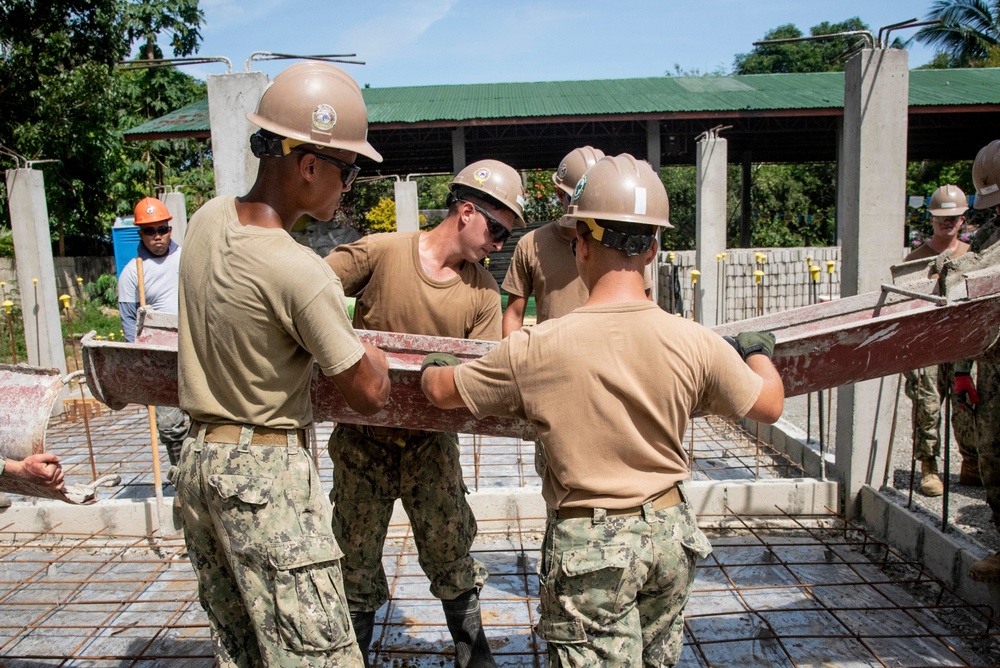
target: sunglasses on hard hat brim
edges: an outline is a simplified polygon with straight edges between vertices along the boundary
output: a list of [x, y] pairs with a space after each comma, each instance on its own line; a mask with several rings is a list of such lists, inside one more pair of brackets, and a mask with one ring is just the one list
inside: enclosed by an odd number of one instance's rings
[[483, 216], [486, 221], [488, 232], [495, 243], [501, 244], [511, 237], [512, 231], [503, 225], [497, 218], [481, 207], [473, 202], [468, 200], [459, 200], [460, 202], [467, 203], [473, 206], [475, 210]]

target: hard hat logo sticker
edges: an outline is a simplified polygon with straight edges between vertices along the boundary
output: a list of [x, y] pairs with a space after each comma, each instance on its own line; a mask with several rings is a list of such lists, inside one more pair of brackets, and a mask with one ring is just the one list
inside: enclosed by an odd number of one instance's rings
[[584, 174], [575, 186], [574, 191], [572, 197], [572, 201], [575, 202], [579, 200], [579, 198], [583, 193], [587, 183], [587, 176], [588, 175]]
[[333, 107], [327, 104], [319, 104], [312, 114], [312, 123], [315, 128], [322, 131], [329, 131], [334, 127], [337, 121], [337, 114]]
[[560, 179], [564, 179], [568, 170], [567, 164], [561, 164], [558, 168], [557, 174]]
[[475, 171], [473, 178], [477, 183], [482, 184], [491, 177], [491, 171], [488, 167], [483, 167]]
[[145, 209], [145, 213], [150, 214], [154, 213], [155, 209], [153, 206], [149, 206]]

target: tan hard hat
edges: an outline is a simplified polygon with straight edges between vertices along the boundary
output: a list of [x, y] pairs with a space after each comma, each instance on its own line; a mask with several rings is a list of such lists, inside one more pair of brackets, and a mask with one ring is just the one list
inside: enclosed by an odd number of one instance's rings
[[515, 214], [514, 226], [524, 228], [526, 224], [523, 215], [523, 209], [525, 201], [521, 177], [511, 166], [497, 160], [485, 159], [471, 164], [462, 169], [448, 185], [453, 193], [461, 186], [486, 193]]
[[992, 208], [1000, 203], [1000, 140], [995, 140], [980, 150], [975, 159], [973, 166], [973, 179], [976, 189], [976, 195], [974, 201], [974, 208], [979, 209]]
[[605, 154], [599, 149], [587, 145], [573, 150], [563, 158], [552, 178], [555, 185], [571, 196], [575, 185], [585, 172], [596, 164]]
[[318, 61], [304, 61], [290, 66], [277, 75], [265, 90], [254, 113], [246, 114], [249, 120], [263, 129], [291, 140], [358, 153], [379, 163], [383, 158], [367, 141], [368, 122], [367, 109], [359, 85], [347, 72], [329, 63]]
[[134, 208], [134, 224], [138, 226], [147, 225], [170, 221], [172, 217], [166, 206], [161, 200], [151, 197], [146, 197], [139, 201]]
[[954, 185], [949, 184], [937, 188], [931, 196], [928, 206], [929, 213], [934, 216], [958, 216], [964, 214], [968, 208], [968, 201], [966, 195], [961, 189]]
[[661, 180], [648, 162], [639, 160], [628, 154], [623, 154], [616, 156], [605, 156], [581, 177], [576, 185], [567, 213], [561, 220], [562, 226], [575, 227], [576, 219], [610, 220], [670, 228], [668, 195]]

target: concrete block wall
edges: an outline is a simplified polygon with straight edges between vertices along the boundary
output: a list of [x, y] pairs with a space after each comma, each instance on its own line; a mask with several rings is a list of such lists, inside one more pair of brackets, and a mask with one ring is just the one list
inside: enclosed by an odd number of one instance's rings
[[[724, 294], [724, 323], [757, 316], [762, 292], [763, 314], [774, 313], [810, 304], [811, 280], [806, 258], [821, 269], [817, 290], [819, 299], [838, 298], [840, 293], [840, 247], [803, 247], [787, 248], [728, 249], [724, 263], [718, 261], [715, 266], [701, 269], [702, 273], [724, 271], [724, 280], [719, 281]], [[692, 318], [693, 288], [690, 271], [695, 268], [695, 251], [681, 251], [673, 253], [678, 275], [685, 317]], [[658, 301], [662, 308], [669, 308], [672, 270], [668, 251], [659, 254]], [[764, 273], [760, 289], [756, 283], [754, 272], [760, 268]], [[827, 272], [826, 263], [829, 259], [835, 262], [832, 280]], [[756, 253], [763, 253], [766, 261], [758, 268]]]
[[[59, 257], [53, 258], [58, 294], [69, 294], [73, 296], [79, 296], [76, 278], [81, 277], [85, 284], [94, 281], [101, 275], [106, 273], [115, 274], [115, 264], [113, 256], [99, 256], [97, 257]], [[21, 295], [18, 286], [15, 262], [13, 258], [0, 258], [0, 280], [6, 283], [5, 287], [9, 299], [19, 304]]]

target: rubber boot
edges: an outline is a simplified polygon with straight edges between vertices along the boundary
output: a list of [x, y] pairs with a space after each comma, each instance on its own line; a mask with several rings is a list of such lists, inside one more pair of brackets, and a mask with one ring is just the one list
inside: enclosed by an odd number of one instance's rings
[[982, 487], [982, 481], [979, 468], [978, 461], [976, 460], [963, 459], [960, 470], [959, 483], [963, 485], [977, 487]]
[[454, 641], [456, 654], [455, 668], [495, 668], [497, 665], [491, 653], [482, 624], [480, 605], [477, 589], [472, 589], [452, 600], [442, 600], [448, 628]]
[[356, 638], [357, 643], [360, 649], [363, 659], [365, 668], [370, 668], [369, 654], [369, 650], [373, 635], [374, 627], [375, 611], [361, 612], [355, 612], [351, 611], [350, 615]]
[[921, 460], [921, 475], [920, 490], [925, 496], [932, 497], [943, 495], [943, 484], [938, 474], [936, 457], [925, 460]]
[[971, 565], [969, 574], [970, 578], [976, 581], [990, 583], [1000, 582], [1000, 551], [992, 556], [976, 561]]

